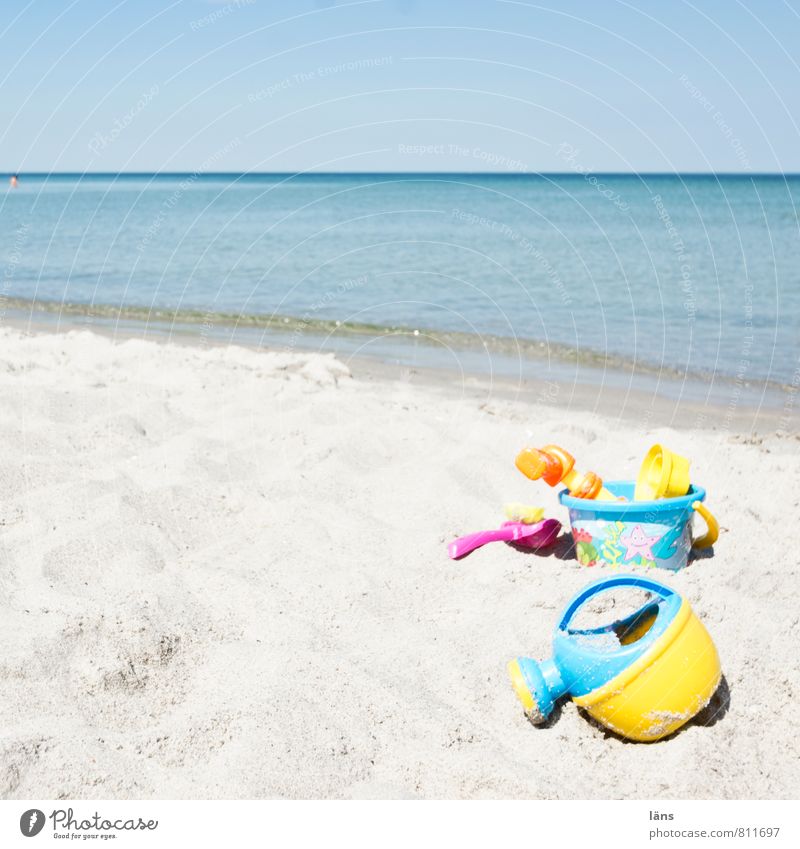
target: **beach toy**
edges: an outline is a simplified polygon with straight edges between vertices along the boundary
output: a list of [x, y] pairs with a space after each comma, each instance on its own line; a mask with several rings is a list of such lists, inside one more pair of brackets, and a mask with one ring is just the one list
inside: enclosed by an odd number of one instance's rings
[[532, 506], [515, 502], [513, 503], [508, 503], [504, 505], [504, 512], [508, 520], [519, 522], [526, 524], [532, 524], [541, 521], [544, 515], [544, 507]]
[[533, 524], [527, 524], [516, 522], [506, 522], [498, 529], [482, 531], [458, 538], [448, 545], [448, 553], [451, 559], [457, 559], [488, 543], [497, 541], [510, 542], [533, 549], [545, 548], [554, 542], [561, 528], [561, 523], [554, 519], [549, 519]]
[[[566, 489], [559, 492], [559, 501], [567, 508], [578, 561], [587, 566], [602, 564], [613, 566], [654, 566], [677, 571], [687, 566], [690, 549], [708, 548], [718, 539], [719, 529], [716, 519], [703, 504], [706, 494], [703, 488], [691, 484], [687, 493], [681, 497], [644, 501], [632, 500], [635, 486], [634, 481], [609, 481], [606, 485], [614, 498], [621, 497], [626, 500], [596, 501], [573, 497]], [[695, 512], [702, 516], [708, 527], [706, 534], [698, 538], [692, 538], [691, 521]]]
[[690, 484], [689, 469], [690, 461], [658, 444], [649, 449], [640, 468], [634, 493], [634, 500], [643, 501], [684, 496], [689, 490]]
[[548, 445], [541, 449], [526, 448], [521, 451], [515, 461], [517, 468], [530, 479], [535, 480], [541, 478], [552, 487], [563, 482], [575, 498], [596, 499], [613, 500], [613, 496], [603, 485], [603, 480], [591, 471], [583, 475], [574, 470], [574, 457], [557, 445]]
[[[535, 724], [541, 724], [550, 716], [557, 701], [567, 695], [599, 723], [618, 734], [635, 741], [655, 741], [672, 733], [697, 714], [711, 699], [721, 679], [720, 661], [712, 639], [686, 600], [673, 590], [652, 580], [634, 575], [616, 575], [589, 584], [569, 602], [554, 633], [552, 658], [541, 662], [525, 657], [514, 659], [507, 665], [512, 684], [528, 718]], [[631, 615], [603, 627], [581, 630], [570, 626], [585, 602], [622, 587], [640, 588], [654, 597]]]

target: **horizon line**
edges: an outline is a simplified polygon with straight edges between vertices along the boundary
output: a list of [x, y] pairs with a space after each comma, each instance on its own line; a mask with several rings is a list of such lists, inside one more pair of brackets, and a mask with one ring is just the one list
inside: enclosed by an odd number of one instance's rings
[[316, 176], [419, 176], [441, 175], [493, 177], [526, 177], [549, 176], [586, 178], [592, 176], [633, 177], [670, 177], [693, 176], [720, 177], [800, 177], [800, 171], [588, 171], [584, 172], [568, 171], [475, 171], [443, 170], [413, 171], [385, 170], [355, 171], [315, 171], [311, 170], [289, 171], [202, 171], [192, 169], [171, 171], [31, 171], [0, 171], [2, 177], [22, 176], [35, 177], [67, 176], [71, 177], [98, 176], [112, 177], [127, 176], [174, 176], [194, 175], [199, 178], [213, 176], [221, 177], [264, 176], [289, 177]]

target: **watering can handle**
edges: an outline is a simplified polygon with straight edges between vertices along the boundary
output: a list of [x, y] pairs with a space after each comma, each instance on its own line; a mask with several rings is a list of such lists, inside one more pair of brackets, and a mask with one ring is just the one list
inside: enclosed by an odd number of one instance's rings
[[698, 549], [703, 549], [712, 546], [718, 538], [719, 534], [719, 526], [717, 520], [705, 506], [699, 501], [692, 502], [692, 508], [702, 516], [707, 526], [707, 530], [706, 534], [699, 538], [692, 541], [692, 547]]
[[606, 578], [602, 578], [583, 588], [569, 603], [559, 624], [557, 629], [565, 629], [578, 608], [588, 599], [599, 592], [603, 592], [611, 588], [623, 586], [630, 586], [650, 591], [662, 598], [666, 599], [676, 594], [673, 590], [657, 582], [641, 576], [630, 574], [625, 574]]

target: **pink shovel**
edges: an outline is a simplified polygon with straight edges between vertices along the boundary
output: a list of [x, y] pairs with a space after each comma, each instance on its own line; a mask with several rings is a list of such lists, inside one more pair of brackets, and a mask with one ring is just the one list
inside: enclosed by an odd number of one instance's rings
[[451, 559], [457, 559], [490, 542], [498, 541], [513, 542], [519, 545], [533, 549], [545, 548], [555, 542], [562, 524], [556, 519], [547, 519], [534, 524], [527, 524], [516, 522], [505, 522], [500, 528], [473, 533], [456, 539], [448, 545], [448, 553]]

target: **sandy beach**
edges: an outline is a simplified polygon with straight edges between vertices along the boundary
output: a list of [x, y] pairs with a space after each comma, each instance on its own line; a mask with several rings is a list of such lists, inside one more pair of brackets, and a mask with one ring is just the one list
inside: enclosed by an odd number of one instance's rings
[[[792, 398], [775, 410], [691, 408], [676, 416], [676, 402], [594, 390], [566, 393], [345, 362], [330, 355], [112, 338], [87, 331], [30, 334], [9, 326], [0, 329], [0, 478], [3, 496], [0, 523], [0, 795], [5, 798], [779, 798], [797, 798], [796, 718], [792, 711], [798, 695], [798, 554], [792, 543], [800, 465], [800, 430]], [[624, 742], [587, 721], [570, 702], [546, 728], [527, 723], [506, 677], [505, 663], [520, 654], [546, 658], [557, 615], [568, 597], [605, 570], [579, 566], [565, 538], [545, 557], [494, 544], [457, 563], [446, 558], [446, 543], [458, 535], [499, 524], [504, 501], [538, 503], [567, 524], [553, 490], [522, 478], [512, 460], [522, 445], [560, 441], [587, 466], [614, 478], [633, 477], [648, 446], [659, 441], [692, 458], [693, 480], [705, 486], [723, 529], [713, 553], [676, 575], [658, 570], [657, 578], [683, 592], [708, 628], [719, 650], [726, 682], [701, 716], [668, 740], [648, 745]]]

